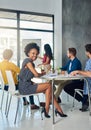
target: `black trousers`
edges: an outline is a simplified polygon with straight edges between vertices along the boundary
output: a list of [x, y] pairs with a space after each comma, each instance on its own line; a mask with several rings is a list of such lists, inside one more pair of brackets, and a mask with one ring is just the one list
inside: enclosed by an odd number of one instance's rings
[[[73, 80], [73, 81], [65, 86], [64, 89], [65, 92], [73, 97], [74, 97], [74, 95], [75, 89], [79, 89], [83, 90], [84, 80]], [[80, 103], [80, 101], [83, 102], [83, 100], [82, 96], [81, 96], [78, 94], [76, 94], [75, 99], [79, 101]], [[82, 94], [83, 94], [83, 93], [82, 92]]]

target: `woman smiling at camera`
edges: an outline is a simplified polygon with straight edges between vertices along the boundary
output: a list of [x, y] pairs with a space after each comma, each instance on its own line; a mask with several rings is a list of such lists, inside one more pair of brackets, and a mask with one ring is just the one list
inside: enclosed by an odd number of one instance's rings
[[[28, 58], [24, 59], [23, 63], [22, 64], [22, 68], [20, 72], [19, 79], [20, 77], [19, 86], [19, 92], [24, 95], [28, 94], [41, 93], [41, 92], [45, 93], [46, 99], [46, 104], [44, 108], [42, 110], [42, 114], [43, 112], [46, 118], [50, 118], [50, 115], [48, 114], [49, 112], [49, 105], [51, 101], [52, 97], [52, 87], [50, 83], [46, 82], [47, 83], [36, 84], [32, 83], [31, 79], [34, 77], [39, 77], [45, 74], [45, 72], [41, 73], [39, 73], [35, 70], [35, 66], [33, 62], [36, 60], [39, 53], [39, 46], [35, 43], [28, 43], [30, 44], [26, 45], [25, 49], [25, 53]], [[61, 117], [65, 117], [68, 116], [64, 114], [61, 108], [54, 97], [54, 103], [56, 110], [55, 109], [55, 114], [59, 114]]]

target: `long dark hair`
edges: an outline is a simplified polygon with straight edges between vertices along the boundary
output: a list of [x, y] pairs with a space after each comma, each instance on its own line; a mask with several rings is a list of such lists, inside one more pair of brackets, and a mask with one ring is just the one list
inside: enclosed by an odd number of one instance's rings
[[44, 47], [45, 53], [50, 59], [51, 61], [53, 58], [52, 50], [49, 44], [45, 44]]

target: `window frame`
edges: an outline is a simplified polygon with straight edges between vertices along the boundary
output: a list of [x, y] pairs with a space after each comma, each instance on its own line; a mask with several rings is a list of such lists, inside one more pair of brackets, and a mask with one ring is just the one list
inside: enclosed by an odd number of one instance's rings
[[[47, 32], [52, 33], [53, 43], [53, 58], [54, 56], [54, 15], [50, 14], [38, 13], [37, 12], [23, 11], [18, 10], [4, 9], [0, 8], [0, 11], [7, 12], [16, 13], [17, 17], [16, 15], [17, 25], [17, 27], [6, 27], [8, 26], [4, 27], [0, 26], [0, 29], [12, 29], [17, 31], [17, 65], [20, 66], [20, 32], [21, 30], [32, 31], [43, 32]], [[21, 28], [20, 25], [20, 14], [26, 14], [35, 15], [42, 16], [51, 17], [52, 18], [53, 30], [38, 29], [34, 29], [28, 28], [30, 29], [26, 28]], [[53, 61], [53, 68], [54, 66], [54, 59]]]

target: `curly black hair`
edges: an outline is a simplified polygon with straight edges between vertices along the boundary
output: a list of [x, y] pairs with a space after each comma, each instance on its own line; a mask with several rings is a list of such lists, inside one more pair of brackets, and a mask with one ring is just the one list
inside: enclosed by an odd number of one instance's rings
[[28, 54], [31, 49], [36, 49], [38, 52], [39, 54], [40, 49], [38, 45], [35, 43], [30, 43], [26, 45], [24, 51], [27, 57], [28, 56], [29, 58]]
[[44, 47], [45, 53], [52, 61], [53, 57], [53, 56], [51, 48], [49, 44], [45, 44]]

